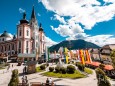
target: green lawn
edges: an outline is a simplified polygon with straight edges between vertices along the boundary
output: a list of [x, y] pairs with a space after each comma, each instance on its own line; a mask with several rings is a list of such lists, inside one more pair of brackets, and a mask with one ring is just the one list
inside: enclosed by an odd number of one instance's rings
[[92, 74], [93, 72], [91, 69], [87, 68], [86, 67], [84, 72], [89, 73], [87, 74]]
[[41, 70], [39, 65], [37, 68], [36, 66], [36, 72], [42, 72], [46, 70]]
[[1, 70], [6, 68], [0, 67], [0, 71]]
[[66, 74], [68, 73], [64, 74], [52, 72], [46, 72], [41, 75], [47, 76], [59, 78], [69, 78], [74, 79], [87, 77], [85, 75], [80, 73], [80, 72], [76, 70], [74, 74]]

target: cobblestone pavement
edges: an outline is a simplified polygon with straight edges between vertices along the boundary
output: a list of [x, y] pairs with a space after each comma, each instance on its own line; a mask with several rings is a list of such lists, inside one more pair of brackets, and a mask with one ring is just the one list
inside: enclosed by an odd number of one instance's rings
[[[97, 82], [95, 73], [93, 70], [94, 73], [90, 75], [86, 78], [76, 79], [71, 79], [57, 78], [52, 78], [52, 79], [56, 85], [67, 86], [97, 86]], [[13, 64], [15, 65], [13, 68], [11, 67], [8, 72], [6, 69], [0, 70], [0, 86], [8, 86], [9, 80], [10, 82], [11, 75], [12, 73], [10, 72], [14, 69], [18, 69], [20, 74], [21, 72], [22, 74], [22, 71], [24, 67], [23, 65], [21, 66], [16, 66], [18, 64]], [[47, 78], [46, 76], [43, 76], [39, 73], [33, 73], [35, 74], [31, 74], [27, 75], [29, 84], [31, 82], [38, 82], [45, 83]], [[111, 82], [112, 86], [115, 86], [115, 81], [111, 81], [113, 80], [109, 81]], [[19, 76], [19, 79], [21, 83], [21, 80], [22, 76]]]

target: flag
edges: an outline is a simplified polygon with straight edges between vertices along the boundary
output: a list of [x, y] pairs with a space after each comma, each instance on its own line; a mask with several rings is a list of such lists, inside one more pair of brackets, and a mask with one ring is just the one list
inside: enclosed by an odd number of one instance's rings
[[66, 48], [64, 48], [65, 52], [64, 51], [66, 63], [68, 64], [68, 51], [70, 51]]
[[76, 58], [77, 60], [81, 60], [79, 58], [79, 50], [76, 50], [77, 57]]
[[84, 57], [84, 55], [83, 50], [79, 50], [80, 58], [81, 63], [84, 64], [85, 64]]
[[85, 50], [86, 54], [86, 59], [89, 63], [93, 62], [91, 60], [90, 54], [88, 50]]
[[48, 62], [50, 59], [50, 49], [48, 47]]

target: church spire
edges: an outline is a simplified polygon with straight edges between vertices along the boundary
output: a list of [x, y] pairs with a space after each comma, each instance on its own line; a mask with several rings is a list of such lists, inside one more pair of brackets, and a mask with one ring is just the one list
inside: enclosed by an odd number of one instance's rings
[[35, 19], [36, 19], [34, 7], [34, 4], [33, 7], [31, 16], [31, 20], [32, 18]]

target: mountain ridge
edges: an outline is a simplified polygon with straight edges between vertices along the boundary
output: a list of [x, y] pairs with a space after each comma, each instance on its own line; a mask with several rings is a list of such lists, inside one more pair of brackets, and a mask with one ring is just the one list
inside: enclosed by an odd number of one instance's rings
[[68, 40], [70, 41], [65, 40], [57, 44], [50, 47], [50, 52], [58, 51], [60, 47], [66, 47], [70, 50], [80, 49], [93, 48], [99, 48], [101, 47], [93, 43], [80, 39], [78, 40]]

